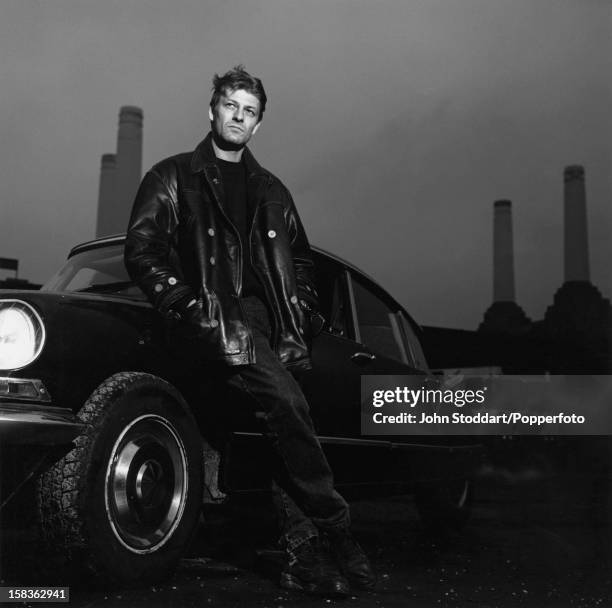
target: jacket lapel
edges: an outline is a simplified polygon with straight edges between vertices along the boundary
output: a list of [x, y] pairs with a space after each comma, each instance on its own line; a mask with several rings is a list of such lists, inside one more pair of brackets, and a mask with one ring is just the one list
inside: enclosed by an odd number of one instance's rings
[[[209, 132], [205, 139], [198, 144], [191, 158], [191, 171], [195, 174], [201, 174], [213, 194], [214, 200], [223, 215], [227, 218], [223, 206], [225, 198], [221, 176], [217, 165], [212, 142], [212, 134]], [[248, 223], [252, 223], [257, 207], [262, 202], [265, 183], [271, 178], [269, 173], [261, 167], [247, 147], [244, 147], [243, 158], [245, 163], [247, 175], [247, 189]]]

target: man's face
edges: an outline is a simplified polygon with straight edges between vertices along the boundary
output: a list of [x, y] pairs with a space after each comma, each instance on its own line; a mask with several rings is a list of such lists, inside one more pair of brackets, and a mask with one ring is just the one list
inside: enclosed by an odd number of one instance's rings
[[233, 91], [226, 90], [220, 97], [215, 109], [209, 108], [209, 117], [211, 121], [211, 127], [217, 141], [231, 149], [239, 149], [246, 145], [259, 127], [260, 102], [257, 97], [242, 89], [237, 89]]

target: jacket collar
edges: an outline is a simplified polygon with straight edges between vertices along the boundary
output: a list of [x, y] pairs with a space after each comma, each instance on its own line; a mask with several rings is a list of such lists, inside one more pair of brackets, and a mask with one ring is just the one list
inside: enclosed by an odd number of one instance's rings
[[[199, 143], [194, 152], [191, 159], [191, 169], [193, 173], [198, 173], [210, 169], [216, 168], [216, 158], [212, 142], [212, 133], [209, 132], [205, 139]], [[249, 147], [245, 147], [242, 156], [246, 166], [248, 177], [255, 175], [269, 176], [269, 172], [260, 166], [248, 148]]]

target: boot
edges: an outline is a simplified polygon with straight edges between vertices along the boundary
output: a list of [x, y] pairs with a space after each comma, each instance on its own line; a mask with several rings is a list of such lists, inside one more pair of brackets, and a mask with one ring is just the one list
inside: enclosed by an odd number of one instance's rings
[[342, 576], [326, 548], [318, 537], [313, 537], [298, 546], [293, 552], [289, 553], [289, 563], [281, 574], [280, 586], [286, 589], [302, 591], [310, 594], [329, 597], [346, 597], [349, 593], [349, 586], [347, 580]]
[[371, 590], [375, 587], [377, 578], [375, 573], [368, 559], [363, 550], [354, 538], [348, 527], [343, 527], [337, 529], [328, 531], [327, 534], [329, 541], [331, 553], [334, 557], [342, 573], [353, 587], [360, 589], [365, 590]]

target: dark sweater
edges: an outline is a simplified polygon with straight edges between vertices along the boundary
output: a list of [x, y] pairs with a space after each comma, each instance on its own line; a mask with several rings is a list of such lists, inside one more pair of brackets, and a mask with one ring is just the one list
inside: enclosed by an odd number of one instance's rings
[[233, 162], [217, 159], [217, 163], [221, 173], [225, 195], [224, 209], [230, 220], [237, 230], [241, 241], [243, 258], [242, 287], [241, 297], [252, 296], [257, 296], [265, 302], [265, 295], [261, 284], [251, 264], [251, 258], [249, 248], [250, 219], [248, 209], [248, 202], [245, 166], [243, 162]]

